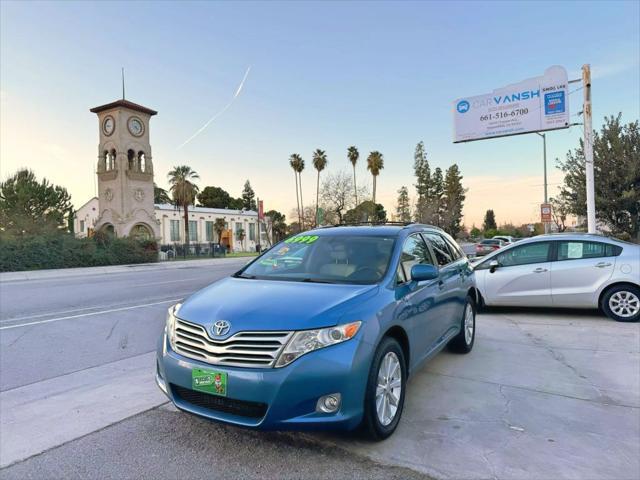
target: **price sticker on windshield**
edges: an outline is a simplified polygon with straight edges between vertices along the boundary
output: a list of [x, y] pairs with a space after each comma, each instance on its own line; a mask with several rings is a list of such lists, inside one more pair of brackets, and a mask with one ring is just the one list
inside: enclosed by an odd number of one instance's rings
[[298, 235], [285, 240], [285, 243], [299, 243], [310, 244], [316, 241], [319, 237], [320, 236], [314, 235]]

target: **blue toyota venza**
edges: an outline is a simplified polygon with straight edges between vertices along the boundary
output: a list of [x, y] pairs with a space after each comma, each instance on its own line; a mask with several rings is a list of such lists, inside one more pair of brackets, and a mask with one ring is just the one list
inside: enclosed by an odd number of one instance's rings
[[353, 429], [362, 424], [376, 440], [392, 435], [402, 414], [408, 376], [448, 344], [455, 352], [468, 353], [474, 344], [476, 293], [473, 272], [464, 253], [452, 238], [438, 228], [414, 224], [410, 225], [346, 226], [316, 229], [282, 241], [232, 276], [216, 282], [169, 309], [166, 325], [157, 353], [157, 383], [179, 409], [217, 421], [264, 429]]

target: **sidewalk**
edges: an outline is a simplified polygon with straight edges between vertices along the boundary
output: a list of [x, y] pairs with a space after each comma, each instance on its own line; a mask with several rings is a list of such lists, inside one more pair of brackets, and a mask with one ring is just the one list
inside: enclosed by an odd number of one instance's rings
[[37, 270], [13, 272], [6, 272], [0, 273], [0, 283], [6, 282], [17, 281], [41, 279], [62, 278], [94, 275], [99, 274], [125, 273], [135, 271], [165, 270], [182, 268], [188, 265], [206, 266], [223, 262], [235, 263], [242, 265], [255, 257], [231, 257], [229, 258], [216, 258], [185, 260], [177, 260], [152, 263], [88, 267], [61, 269]]

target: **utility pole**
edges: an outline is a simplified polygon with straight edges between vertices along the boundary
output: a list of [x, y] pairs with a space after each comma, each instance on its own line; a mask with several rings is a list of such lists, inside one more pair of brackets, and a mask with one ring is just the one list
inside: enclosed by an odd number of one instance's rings
[[587, 218], [588, 233], [596, 233], [595, 192], [594, 172], [593, 149], [592, 109], [591, 100], [591, 81], [590, 64], [585, 64], [582, 68], [582, 76], [584, 92], [583, 119], [584, 117], [584, 148], [585, 164], [586, 184]]
[[[543, 138], [543, 159], [544, 169], [543, 167], [544, 173], [544, 203], [548, 205], [548, 192], [547, 169], [546, 134], [542, 133], [536, 132], [536, 134]], [[545, 233], [549, 233], [549, 225], [546, 221], [544, 224], [544, 229]]]

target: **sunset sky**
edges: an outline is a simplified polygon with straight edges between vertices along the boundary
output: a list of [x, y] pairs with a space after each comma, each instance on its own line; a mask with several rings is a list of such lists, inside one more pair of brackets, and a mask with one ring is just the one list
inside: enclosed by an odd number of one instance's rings
[[[126, 68], [126, 98], [160, 112], [150, 123], [156, 182], [166, 188], [166, 173], [173, 165], [188, 164], [201, 174], [200, 186], [218, 185], [238, 197], [247, 178], [266, 205], [289, 215], [295, 204], [295, 185], [287, 157], [299, 152], [308, 164], [303, 176], [305, 203], [315, 198], [315, 173], [311, 165], [311, 152], [318, 147], [328, 152], [328, 171], [349, 170], [346, 148], [355, 144], [361, 152], [358, 179], [370, 183], [365, 158], [372, 149], [384, 153], [385, 167], [378, 180], [378, 199], [392, 214], [399, 186], [407, 185], [414, 197], [413, 154], [417, 141], [424, 141], [432, 169], [458, 163], [468, 190], [464, 224], [481, 224], [485, 209], [494, 208], [499, 223], [536, 221], [542, 197], [542, 141], [536, 134], [453, 145], [451, 103], [454, 98], [485, 93], [501, 86], [542, 74], [549, 65], [565, 65], [571, 78], [578, 78], [582, 63], [592, 64], [594, 125], [598, 130], [605, 116], [622, 112], [624, 121], [637, 120], [640, 114], [640, 11], [639, 2], [442, 2], [299, 2], [154, 2], [1, 2], [0, 89], [0, 177], [5, 178], [22, 166], [67, 187], [77, 208], [94, 195], [94, 169], [97, 158], [98, 122], [89, 109], [121, 97], [120, 68]], [[550, 191], [553, 195], [562, 179], [554, 161], [576, 145], [583, 129], [575, 127], [547, 134]], [[248, 68], [245, 84], [229, 108], [181, 148], [177, 148], [231, 102]], [[582, 90], [569, 95], [572, 120], [580, 123]]]

